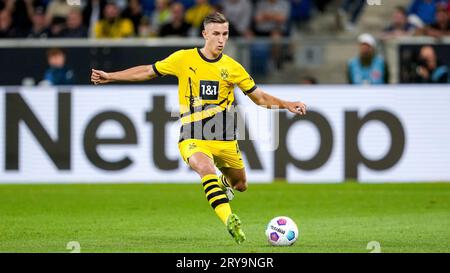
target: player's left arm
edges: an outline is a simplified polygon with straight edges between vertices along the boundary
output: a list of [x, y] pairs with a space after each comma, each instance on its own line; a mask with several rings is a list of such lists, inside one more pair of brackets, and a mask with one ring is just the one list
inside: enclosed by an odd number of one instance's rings
[[301, 115], [306, 115], [306, 105], [299, 101], [285, 101], [271, 95], [263, 91], [261, 88], [258, 87], [247, 96], [255, 103], [260, 106], [267, 108], [273, 108], [286, 109], [293, 113]]

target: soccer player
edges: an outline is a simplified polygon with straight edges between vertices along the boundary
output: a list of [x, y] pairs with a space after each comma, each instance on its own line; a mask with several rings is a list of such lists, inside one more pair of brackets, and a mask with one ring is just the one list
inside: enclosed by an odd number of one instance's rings
[[[136, 66], [122, 71], [108, 73], [103, 71], [92, 69], [91, 80], [94, 84], [103, 84], [113, 82], [128, 82], [149, 80], [159, 76], [172, 75], [178, 77], [178, 86], [181, 122], [180, 140], [178, 144], [180, 153], [183, 159], [200, 177], [206, 197], [216, 214], [226, 226], [229, 232], [238, 244], [245, 242], [245, 235], [241, 227], [241, 222], [237, 215], [232, 212], [229, 202], [233, 195], [233, 189], [243, 192], [247, 189], [246, 173], [236, 138], [236, 123], [232, 122], [234, 115], [231, 110], [234, 99], [234, 86], [237, 85], [255, 104], [268, 108], [286, 109], [293, 113], [302, 115], [306, 114], [306, 106], [301, 101], [294, 102], [284, 101], [266, 93], [260, 88], [256, 86], [252, 78], [240, 64], [230, 57], [222, 53], [227, 42], [229, 33], [229, 24], [226, 18], [220, 13], [214, 13], [204, 19], [204, 29], [202, 33], [205, 42], [204, 47], [177, 51], [168, 57], [151, 65]], [[221, 172], [220, 178], [216, 173], [215, 165]]]

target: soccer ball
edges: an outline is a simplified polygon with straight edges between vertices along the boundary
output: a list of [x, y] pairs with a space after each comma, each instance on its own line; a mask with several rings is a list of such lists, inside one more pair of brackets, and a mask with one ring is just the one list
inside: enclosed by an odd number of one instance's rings
[[295, 222], [291, 218], [284, 216], [279, 216], [272, 219], [267, 226], [265, 233], [269, 243], [275, 246], [289, 246], [294, 244], [298, 238], [299, 234], [297, 226]]

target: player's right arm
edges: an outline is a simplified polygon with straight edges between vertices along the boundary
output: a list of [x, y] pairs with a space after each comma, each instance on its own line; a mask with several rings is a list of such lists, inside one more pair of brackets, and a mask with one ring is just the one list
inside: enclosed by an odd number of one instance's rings
[[306, 115], [306, 105], [299, 101], [285, 101], [280, 99], [265, 92], [261, 88], [257, 87], [253, 79], [244, 68], [240, 64], [236, 63], [237, 67], [236, 69], [237, 73], [236, 72], [235, 82], [244, 93], [256, 104], [262, 107], [271, 108], [286, 109], [293, 113], [302, 115]]
[[114, 72], [107, 72], [99, 70], [92, 69], [91, 76], [91, 81], [95, 84], [102, 84], [114, 82], [135, 82], [149, 80], [158, 76], [151, 65], [142, 65], [140, 66], [136, 66], [125, 70]]
[[137, 66], [124, 70], [116, 72], [107, 72], [99, 70], [92, 69], [91, 80], [94, 84], [101, 84], [113, 82], [133, 82], [149, 80], [159, 76], [172, 75], [177, 77], [181, 67], [183, 66], [183, 59], [185, 50], [178, 50], [163, 60], [157, 62], [152, 65], [145, 65]]

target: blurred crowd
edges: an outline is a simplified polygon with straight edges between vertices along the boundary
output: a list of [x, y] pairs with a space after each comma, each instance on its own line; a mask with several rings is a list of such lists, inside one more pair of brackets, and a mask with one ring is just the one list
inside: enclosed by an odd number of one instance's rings
[[450, 35], [450, 1], [446, 0], [413, 0], [408, 8], [399, 6], [393, 11], [390, 24], [383, 30], [380, 36], [381, 39], [397, 38], [403, 36], [429, 36], [437, 38]]
[[[313, 16], [325, 12], [329, 6], [337, 7], [336, 12], [343, 29], [351, 31], [355, 29], [367, 4], [367, 0], [212, 0], [181, 0], [177, 1], [165, 0], [0, 0], [0, 38], [115, 38], [140, 37], [197, 36], [201, 34], [201, 22], [207, 14], [217, 11], [224, 13], [230, 21], [230, 35], [243, 37], [289, 35], [293, 26], [300, 27], [307, 24]], [[386, 39], [406, 35], [426, 35], [437, 37], [449, 34], [449, 26], [450, 0], [411, 0], [409, 7], [398, 7], [393, 11], [391, 23], [382, 32], [381, 38]]]
[[323, 8], [328, 0], [264, 0], [260, 1], [250, 0], [184, 0], [180, 1], [160, 0], [0, 0], [0, 38], [115, 38], [138, 37], [200, 36], [201, 23], [205, 16], [216, 11], [223, 12], [230, 21], [230, 36], [252, 36], [287, 35], [292, 24], [310, 20], [312, 6]]
[[[450, 1], [444, 0], [412, 0], [409, 7], [397, 6], [393, 12], [391, 18], [391, 22], [378, 35], [374, 36], [368, 33], [361, 34], [358, 38], [359, 49], [359, 53], [354, 57], [349, 60], [346, 67], [348, 83], [353, 84], [384, 84], [389, 83], [389, 68], [387, 62], [383, 56], [378, 52], [377, 39], [382, 40], [388, 40], [394, 38], [413, 36], [427, 36], [439, 39], [450, 35]], [[401, 55], [402, 61], [400, 72], [402, 82], [416, 83], [450, 83], [450, 74], [449, 67], [440, 60], [434, 47], [430, 45], [424, 45], [414, 52], [407, 57]], [[351, 17], [348, 29], [352, 29], [355, 22], [354, 17]], [[361, 10], [361, 5], [356, 7]]]
[[[344, 31], [355, 32], [369, 3], [376, 3], [376, 0], [212, 0], [36, 0], [0, 0], [0, 38], [121, 38], [139, 37], [143, 38], [176, 36], [181, 37], [197, 37], [201, 35], [203, 19], [209, 14], [217, 11], [223, 13], [230, 22], [230, 36], [250, 38], [255, 36], [277, 38], [290, 35], [293, 29], [300, 29], [321, 13], [330, 12], [336, 15], [338, 28]], [[391, 19], [384, 28], [373, 34], [364, 33], [358, 37], [359, 52], [348, 61], [346, 69], [348, 82], [354, 84], [381, 84], [389, 82], [389, 69], [383, 56], [377, 52], [378, 46], [376, 42], [404, 36], [430, 36], [438, 39], [450, 35], [450, 0], [410, 0], [409, 6], [398, 6], [391, 12]], [[414, 57], [408, 73], [408, 81], [415, 82], [439, 83], [448, 82], [450, 77], [447, 67], [441, 64], [434, 48], [430, 46], [424, 46]], [[271, 58], [279, 70], [291, 49], [274, 45], [270, 50]], [[70, 72], [64, 71], [56, 77], [65, 81], [74, 82]], [[55, 51], [49, 53], [48, 58], [56, 59], [63, 52]], [[317, 83], [317, 79], [305, 77], [302, 81], [306, 83]], [[53, 82], [51, 73], [48, 73], [47, 80]], [[258, 53], [257, 48], [251, 48], [254, 55]]]

